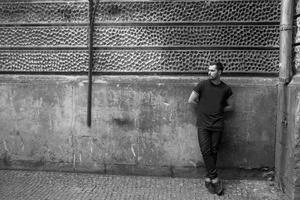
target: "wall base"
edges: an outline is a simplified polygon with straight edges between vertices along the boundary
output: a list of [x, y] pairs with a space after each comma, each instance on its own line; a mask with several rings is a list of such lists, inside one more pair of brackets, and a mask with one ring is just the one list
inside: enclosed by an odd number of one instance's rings
[[[0, 160], [0, 170], [16, 170], [51, 171], [64, 172], [87, 173], [105, 174], [118, 175], [131, 175], [154, 176], [159, 176], [187, 178], [203, 178], [206, 174], [206, 169], [202, 166], [193, 167], [187, 166], [142, 166], [134, 165], [118, 164], [100, 165], [96, 166], [93, 164], [82, 164], [76, 163], [76, 167], [74, 167], [73, 163], [54, 163], [50, 162], [18, 161], [9, 162], [9, 166], [5, 160]], [[263, 170], [259, 169], [251, 169], [229, 168], [221, 168], [219, 170], [219, 174], [222, 179], [231, 180], [247, 179], [260, 180], [267, 180], [268, 177], [264, 176], [267, 172]]]

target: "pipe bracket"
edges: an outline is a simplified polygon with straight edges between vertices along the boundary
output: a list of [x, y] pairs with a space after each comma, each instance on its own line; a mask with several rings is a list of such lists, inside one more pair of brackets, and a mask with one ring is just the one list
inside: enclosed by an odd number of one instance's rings
[[279, 82], [286, 84], [288, 84], [290, 81], [290, 79], [288, 78], [279, 77]]
[[293, 30], [293, 25], [289, 24], [284, 24], [280, 25], [279, 29], [280, 31], [284, 31]]

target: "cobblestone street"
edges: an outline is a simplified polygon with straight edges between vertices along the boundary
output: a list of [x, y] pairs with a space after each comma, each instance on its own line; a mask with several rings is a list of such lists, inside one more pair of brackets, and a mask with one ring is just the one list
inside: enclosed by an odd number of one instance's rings
[[94, 174], [50, 172], [32, 171], [22, 171], [0, 170], [0, 199], [3, 200], [91, 200], [152, 200], [217, 200], [244, 200], [248, 199], [255, 200], [282, 200], [287, 198], [275, 187], [274, 182], [253, 180], [224, 180], [225, 191], [225, 195], [219, 196], [208, 193], [203, 183], [203, 179], [181, 178], [159, 177], [131, 176], [104, 175]]

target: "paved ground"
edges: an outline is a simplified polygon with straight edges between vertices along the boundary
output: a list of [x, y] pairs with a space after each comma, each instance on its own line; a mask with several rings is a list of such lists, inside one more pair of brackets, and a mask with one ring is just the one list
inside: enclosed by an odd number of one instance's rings
[[158, 177], [128, 176], [105, 175], [50, 172], [28, 171], [22, 171], [0, 170], [0, 199], [3, 200], [91, 200], [181, 200], [246, 200], [282, 200], [287, 198], [275, 187], [273, 182], [267, 181], [245, 180], [224, 180], [226, 190], [224, 196], [220, 197], [207, 192], [203, 183], [203, 179], [180, 178]]

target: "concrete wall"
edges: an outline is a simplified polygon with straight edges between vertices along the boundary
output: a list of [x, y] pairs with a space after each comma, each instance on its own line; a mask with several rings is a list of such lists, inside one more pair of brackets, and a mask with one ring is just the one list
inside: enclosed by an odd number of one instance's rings
[[[282, 134], [277, 136], [276, 158], [277, 156], [276, 166], [279, 176], [278, 180], [282, 187], [291, 199], [295, 200], [300, 199], [300, 172], [299, 168], [300, 154], [299, 138], [300, 134], [299, 130], [300, 120], [299, 122], [300, 110], [300, 81], [299, 76], [300, 68], [300, 50], [299, 45], [295, 45], [294, 49], [293, 60], [294, 58], [293, 68], [294, 76], [291, 81], [287, 86], [286, 97], [287, 102], [286, 105], [278, 105], [282, 107], [286, 107], [287, 122], [286, 127], [283, 131]], [[300, 33], [299, 26], [300, 22], [300, 18], [298, 17], [295, 24], [297, 28], [294, 29], [294, 44], [299, 43], [300, 39], [299, 35]], [[300, 0], [294, 0], [295, 5], [294, 16], [299, 15], [300, 11]], [[282, 95], [285, 93], [281, 91]]]
[[[185, 172], [194, 174], [197, 166], [204, 166], [197, 141], [195, 121], [189, 109], [187, 102], [189, 95], [196, 83], [207, 77], [184, 76], [95, 76], [93, 82], [92, 127], [88, 128], [86, 124], [87, 106], [87, 78], [82, 76], [1, 75], [0, 80], [0, 89], [1, 93], [0, 102], [0, 168], [10, 168], [79, 171], [94, 171], [112, 173], [143, 174], [170, 175]], [[277, 83], [277, 78], [246, 78], [224, 77], [224, 81], [232, 87], [235, 95], [235, 112], [226, 116], [226, 128], [222, 142], [222, 148], [220, 156], [220, 167], [231, 168], [244, 168], [248, 169], [266, 167], [274, 167]]]
[[290, 199], [300, 199], [300, 167], [300, 148], [299, 144], [300, 134], [300, 100], [300, 82], [299, 75], [296, 75], [288, 86], [287, 91], [287, 128], [280, 138], [278, 138], [278, 142], [281, 146], [281, 151], [277, 152], [279, 158], [277, 162], [279, 162], [278, 168], [278, 172], [281, 173], [281, 178], [279, 183], [282, 183], [282, 187], [285, 191], [290, 197]]
[[187, 99], [193, 87], [199, 80], [198, 75], [206, 73], [208, 64], [215, 59], [224, 62], [226, 80], [232, 87], [235, 94], [236, 111], [227, 116], [227, 125], [223, 140], [220, 158], [220, 167], [251, 169], [265, 167], [274, 167], [275, 135], [277, 95], [277, 79], [279, 68], [279, 37], [280, 1], [268, 0], [261, 1], [257, 0], [242, 1], [230, 0], [211, 1], [199, 0], [159, 1], [155, 0], [139, 1], [118, 0], [101, 1], [95, 9], [95, 24], [93, 36], [93, 69], [94, 70], [92, 128], [86, 127], [87, 103], [87, 80], [86, 75], [89, 65], [88, 43], [89, 17], [89, 0], [53, 0], [48, 1], [16, 0], [10, 1], [0, 1], [0, 91], [0, 150], [1, 168], [72, 170], [145, 174], [163, 174], [172, 175], [182, 172], [196, 174], [195, 166], [203, 165], [197, 141], [195, 121], [188, 109]]

